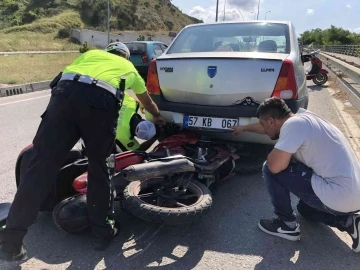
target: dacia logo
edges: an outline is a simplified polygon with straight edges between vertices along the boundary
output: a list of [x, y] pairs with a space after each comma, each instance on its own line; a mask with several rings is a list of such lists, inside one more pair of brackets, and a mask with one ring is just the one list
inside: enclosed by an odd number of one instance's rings
[[173, 72], [173, 67], [161, 67], [160, 70], [162, 71], [169, 72], [169, 73]]
[[261, 68], [261, 72], [273, 72], [276, 71], [272, 68]]

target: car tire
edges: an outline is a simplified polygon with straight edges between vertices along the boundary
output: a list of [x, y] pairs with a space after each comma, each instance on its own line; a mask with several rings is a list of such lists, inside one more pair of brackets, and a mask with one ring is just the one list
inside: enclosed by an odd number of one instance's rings
[[263, 165], [266, 160], [268, 155], [270, 151], [270, 146], [262, 144], [247, 144], [247, 146], [251, 147], [251, 153], [248, 154], [248, 150], [246, 153], [240, 151], [236, 153], [241, 157], [235, 162], [235, 172], [239, 174], [250, 174], [260, 172], [262, 171]]

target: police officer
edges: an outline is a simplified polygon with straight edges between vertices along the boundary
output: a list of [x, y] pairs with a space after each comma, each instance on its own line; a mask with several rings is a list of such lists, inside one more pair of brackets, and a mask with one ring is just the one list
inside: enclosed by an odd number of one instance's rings
[[[145, 151], [155, 142], [157, 138], [155, 135], [157, 134], [157, 130], [155, 126], [152, 122], [143, 119], [137, 112], [139, 109], [140, 105], [133, 97], [126, 93], [125, 94], [123, 104], [119, 112], [117, 131], [116, 136], [117, 144], [122, 151], [127, 151], [136, 150]], [[141, 144], [136, 138], [146, 141]]]
[[23, 239], [29, 228], [35, 221], [41, 205], [51, 189], [56, 179], [57, 174], [67, 154], [81, 137], [86, 145], [89, 163], [88, 187], [87, 200], [89, 217], [94, 238], [94, 249], [99, 250], [106, 249], [117, 232], [117, 230], [109, 219], [108, 214], [110, 196], [109, 177], [106, 165], [106, 159], [111, 153], [115, 140], [117, 122], [121, 103], [116, 96], [121, 76], [126, 76], [125, 89], [131, 88], [146, 110], [153, 115], [155, 124], [163, 124], [164, 120], [160, 115], [157, 107], [148, 94], [143, 80], [129, 59], [130, 55], [129, 49], [122, 43], [116, 42], [108, 45], [105, 50], [91, 50], [81, 55], [70, 65], [66, 67], [57, 86], [53, 88], [51, 97], [33, 141], [34, 154], [27, 167], [12, 204], [7, 220], [5, 228], [0, 229], [0, 258], [7, 260], [21, 260], [26, 258], [26, 252], [23, 246]]

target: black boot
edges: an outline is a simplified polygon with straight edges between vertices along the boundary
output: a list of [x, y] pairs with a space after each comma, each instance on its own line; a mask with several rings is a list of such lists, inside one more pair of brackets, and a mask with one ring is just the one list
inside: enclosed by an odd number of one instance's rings
[[97, 251], [102, 251], [108, 248], [110, 244], [114, 237], [115, 238], [118, 234], [118, 230], [115, 226], [112, 231], [111, 237], [107, 239], [101, 238], [95, 238], [93, 244], [93, 248]]
[[5, 229], [0, 228], [0, 260], [15, 261], [25, 260], [27, 257], [27, 253], [23, 246], [23, 239], [26, 233], [27, 232]]

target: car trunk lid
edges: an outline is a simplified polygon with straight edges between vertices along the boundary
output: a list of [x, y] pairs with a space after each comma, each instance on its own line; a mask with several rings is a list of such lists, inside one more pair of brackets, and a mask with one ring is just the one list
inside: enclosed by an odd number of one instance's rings
[[164, 55], [158, 58], [156, 62], [158, 78], [161, 92], [165, 99], [172, 102], [184, 103], [202, 105], [230, 106], [250, 101], [249, 97], [256, 101], [261, 102], [272, 95], [282, 67], [283, 62], [288, 55], [279, 53], [237, 52], [225, 52], [215, 56], [210, 53], [197, 53], [196, 55], [192, 53], [187, 53]]

